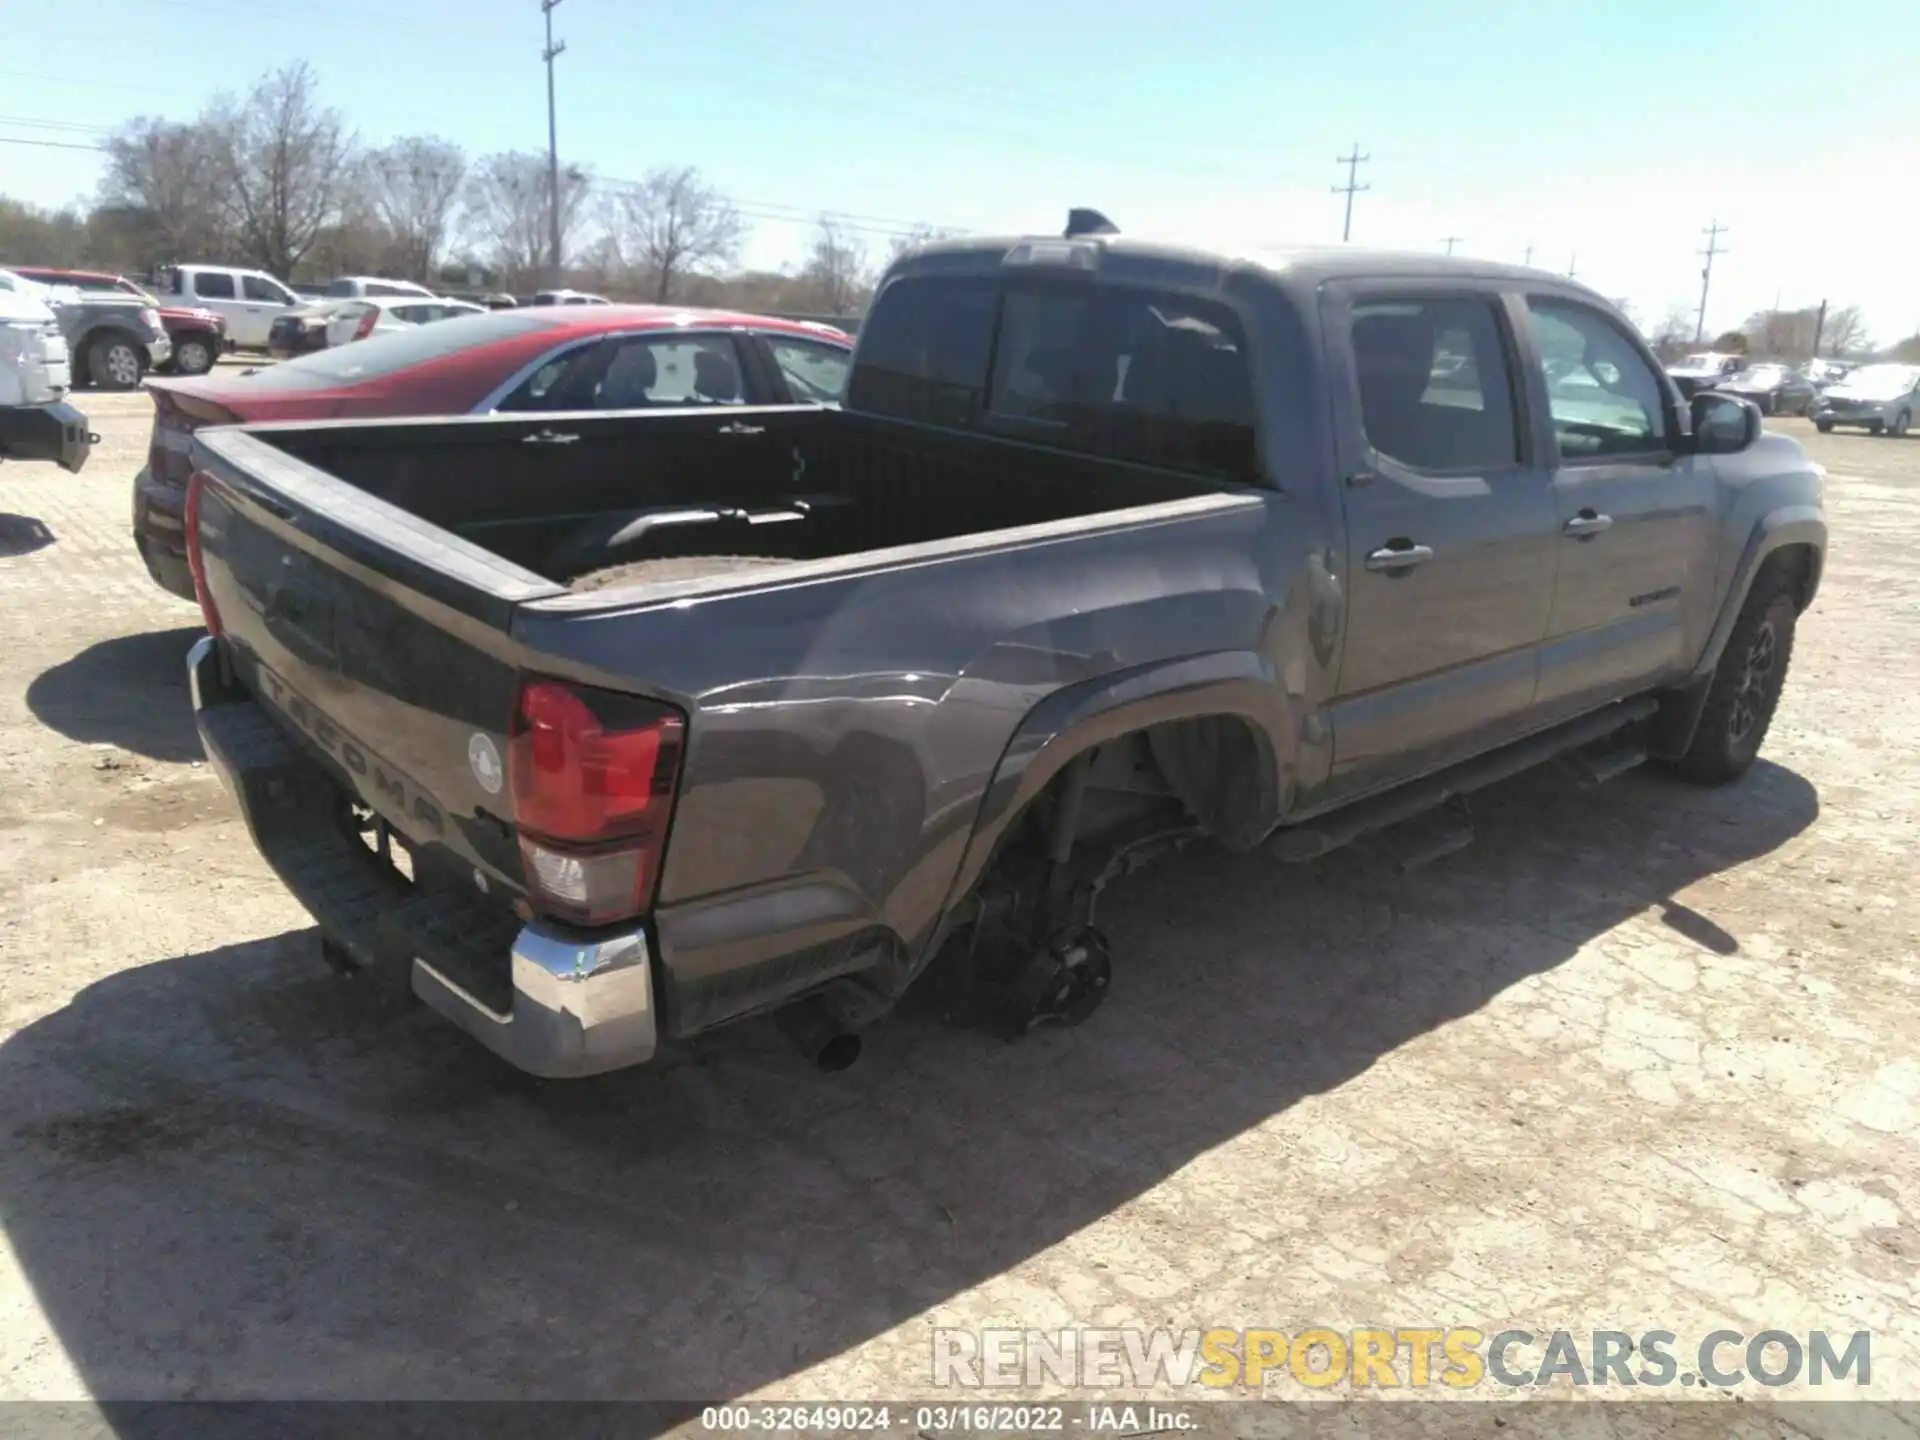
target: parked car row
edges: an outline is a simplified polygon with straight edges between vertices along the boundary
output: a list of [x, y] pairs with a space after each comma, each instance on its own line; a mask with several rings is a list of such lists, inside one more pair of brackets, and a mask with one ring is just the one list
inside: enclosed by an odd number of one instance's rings
[[287, 359], [414, 326], [467, 315], [488, 313], [486, 307], [459, 300], [409, 294], [400, 296], [371, 296], [359, 299], [321, 301], [275, 318], [269, 333], [267, 350], [275, 359]]

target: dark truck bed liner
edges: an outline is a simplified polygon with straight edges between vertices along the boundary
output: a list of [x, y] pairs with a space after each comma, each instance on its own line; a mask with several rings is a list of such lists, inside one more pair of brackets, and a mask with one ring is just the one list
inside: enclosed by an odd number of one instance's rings
[[[815, 561], [1042, 524], [1205, 494], [1223, 487], [1194, 476], [825, 409], [778, 408], [663, 413], [261, 428], [255, 433], [286, 454], [523, 569], [562, 586], [606, 567], [641, 561], [742, 555], [777, 561]], [[661, 566], [672, 580], [696, 578], [707, 566]], [[713, 566], [718, 573], [750, 574], [738, 566]]]

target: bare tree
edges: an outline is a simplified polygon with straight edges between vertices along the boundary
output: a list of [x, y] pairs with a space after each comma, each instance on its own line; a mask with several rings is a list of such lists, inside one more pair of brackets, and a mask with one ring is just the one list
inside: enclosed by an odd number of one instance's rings
[[813, 247], [800, 275], [812, 288], [822, 309], [828, 314], [845, 315], [854, 313], [867, 298], [871, 287], [870, 269], [865, 248], [849, 229], [829, 216], [822, 215], [817, 225]]
[[893, 263], [909, 252], [923, 245], [952, 237], [955, 232], [923, 224], [914, 226], [906, 232], [895, 236], [889, 245], [888, 264]]
[[141, 116], [126, 123], [104, 143], [108, 163], [100, 189], [100, 207], [120, 212], [122, 233], [130, 236], [140, 264], [149, 266], [169, 261], [218, 260], [239, 257], [227, 210], [213, 134], [204, 122], [182, 123]]
[[1868, 341], [1865, 322], [1858, 305], [1849, 305], [1828, 311], [1821, 337], [1821, 348], [1829, 355], [1838, 357], [1867, 347]]
[[1896, 361], [1907, 363], [1920, 363], [1920, 331], [1896, 343], [1891, 352], [1891, 358]]
[[[466, 227], [478, 247], [490, 257], [510, 285], [533, 280], [548, 269], [549, 232], [548, 227], [549, 177], [547, 156], [538, 152], [514, 151], [489, 155], [474, 166], [464, 193]], [[559, 216], [564, 258], [580, 228], [592, 190], [591, 178], [577, 166], [566, 165], [561, 168]]]
[[290, 276], [323, 231], [335, 219], [354, 165], [354, 141], [338, 111], [319, 104], [317, 75], [304, 60], [263, 77], [239, 108], [226, 101], [215, 106], [207, 121], [213, 140], [214, 160], [242, 246], [254, 263], [284, 278]]
[[618, 194], [611, 203], [608, 222], [629, 265], [641, 272], [655, 301], [672, 299], [677, 282], [705, 267], [732, 262], [737, 257], [744, 227], [741, 218], [723, 194], [703, 182], [697, 168], [656, 169], [637, 185]]
[[1663, 361], [1673, 359], [1692, 345], [1696, 317], [1693, 308], [1685, 302], [1673, 302], [1667, 306], [1661, 318], [1649, 337], [1657, 354]]
[[413, 136], [395, 140], [367, 157], [366, 172], [376, 214], [389, 234], [395, 250], [394, 265], [410, 279], [428, 281], [445, 244], [467, 171], [466, 154], [459, 146], [437, 137]]

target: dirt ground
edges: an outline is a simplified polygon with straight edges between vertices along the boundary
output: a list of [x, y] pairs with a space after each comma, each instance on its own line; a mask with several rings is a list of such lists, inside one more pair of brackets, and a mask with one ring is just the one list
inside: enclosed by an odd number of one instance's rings
[[1637, 771], [1588, 796], [1551, 771], [1488, 794], [1474, 848], [1408, 875], [1384, 845], [1289, 869], [1262, 858], [1191, 854], [1142, 876], [1105, 910], [1120, 967], [1113, 997], [1091, 1025], [1010, 1045], [909, 1021], [887, 1026], [849, 1074], [816, 1077], [763, 1026], [734, 1031], [675, 1068], [564, 1087], [517, 1077], [422, 1009], [386, 1009], [322, 967], [310, 921], [274, 881], [198, 753], [181, 666], [198, 614], [150, 584], [129, 541], [130, 484], [148, 435], [144, 396], [84, 396], [103, 441], [78, 478], [39, 464], [0, 468], [0, 1398], [353, 1397], [929, 1397], [934, 1328], [1468, 1326], [1496, 1330], [1872, 1331], [1871, 1399], [1920, 1399], [1920, 758], [1919, 442], [1823, 436], [1781, 420], [1828, 468], [1832, 556], [1761, 765], [1739, 786], [1705, 792]]

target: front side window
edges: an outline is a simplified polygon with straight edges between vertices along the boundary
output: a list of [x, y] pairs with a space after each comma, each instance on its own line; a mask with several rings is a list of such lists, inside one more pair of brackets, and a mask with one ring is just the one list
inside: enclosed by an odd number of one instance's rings
[[1408, 468], [1437, 472], [1498, 470], [1516, 466], [1520, 456], [1509, 364], [1493, 301], [1474, 298], [1375, 299], [1353, 307], [1351, 338], [1363, 426], [1372, 449]]
[[1528, 302], [1536, 344], [1545, 374], [1549, 409], [1562, 459], [1577, 460], [1659, 451], [1667, 448], [1665, 392], [1656, 373], [1618, 327], [1600, 313], [1569, 302], [1532, 298]]
[[194, 276], [194, 289], [197, 297], [213, 299], [235, 299], [237, 294], [233, 276], [221, 273], [202, 273]]
[[769, 349], [788, 386], [793, 399], [798, 403], [837, 403], [844, 393], [852, 357], [846, 349], [817, 342], [771, 335], [766, 337]]
[[246, 275], [242, 277], [244, 299], [275, 304], [294, 304], [293, 297], [276, 283], [264, 277]]

